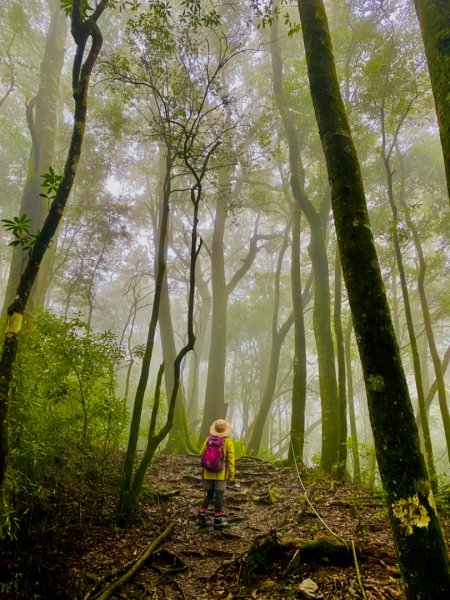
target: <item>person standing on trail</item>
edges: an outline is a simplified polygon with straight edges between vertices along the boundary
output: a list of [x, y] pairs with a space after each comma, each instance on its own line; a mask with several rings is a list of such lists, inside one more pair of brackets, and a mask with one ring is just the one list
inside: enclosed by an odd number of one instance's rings
[[199, 511], [197, 524], [201, 528], [208, 526], [207, 510], [210, 503], [214, 502], [214, 529], [219, 529], [230, 525], [223, 517], [224, 494], [226, 489], [227, 481], [234, 482], [235, 464], [234, 444], [230, 436], [232, 425], [222, 418], [212, 422], [210, 429], [210, 435], [205, 441], [201, 450], [201, 464], [203, 468], [202, 481], [202, 486], [205, 491], [205, 495]]

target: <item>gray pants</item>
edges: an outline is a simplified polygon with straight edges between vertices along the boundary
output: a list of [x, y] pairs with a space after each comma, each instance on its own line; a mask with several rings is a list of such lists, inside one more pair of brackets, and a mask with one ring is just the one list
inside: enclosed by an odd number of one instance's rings
[[205, 495], [200, 509], [207, 509], [210, 503], [214, 502], [215, 513], [222, 513], [223, 509], [224, 501], [224, 495], [226, 488], [226, 481], [222, 480], [212, 480], [202, 479], [202, 486], [205, 491]]

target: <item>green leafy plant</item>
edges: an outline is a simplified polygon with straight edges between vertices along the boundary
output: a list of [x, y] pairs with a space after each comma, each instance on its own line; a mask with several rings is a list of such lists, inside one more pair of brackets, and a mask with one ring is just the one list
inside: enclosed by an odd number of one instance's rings
[[14, 238], [8, 245], [12, 247], [20, 246], [22, 250], [30, 253], [36, 240], [37, 234], [33, 234], [30, 229], [32, 221], [24, 212], [22, 215], [13, 217], [13, 219], [1, 219], [4, 229], [12, 234]]
[[46, 188], [46, 192], [40, 193], [40, 197], [47, 199], [49, 203], [54, 199], [63, 177], [62, 175], [58, 175], [51, 166], [50, 166], [47, 172], [41, 176], [42, 180], [42, 187]]

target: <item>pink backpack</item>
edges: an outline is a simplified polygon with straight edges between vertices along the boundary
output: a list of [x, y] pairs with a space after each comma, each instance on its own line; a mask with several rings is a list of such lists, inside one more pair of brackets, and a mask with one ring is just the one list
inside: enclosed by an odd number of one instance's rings
[[217, 472], [222, 471], [225, 467], [225, 459], [224, 448], [225, 438], [213, 435], [210, 435], [207, 441], [205, 450], [201, 458], [201, 466], [207, 470], [213, 472]]

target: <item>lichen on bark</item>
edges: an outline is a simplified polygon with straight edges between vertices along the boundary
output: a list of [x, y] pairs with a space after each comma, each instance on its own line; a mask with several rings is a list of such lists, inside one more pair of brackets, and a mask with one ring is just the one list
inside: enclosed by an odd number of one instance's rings
[[421, 502], [418, 495], [415, 495], [411, 497], [401, 499], [392, 503], [392, 510], [394, 517], [398, 519], [401, 525], [406, 531], [407, 535], [413, 534], [415, 527], [423, 528], [428, 526], [430, 522], [430, 517], [426, 508]]

